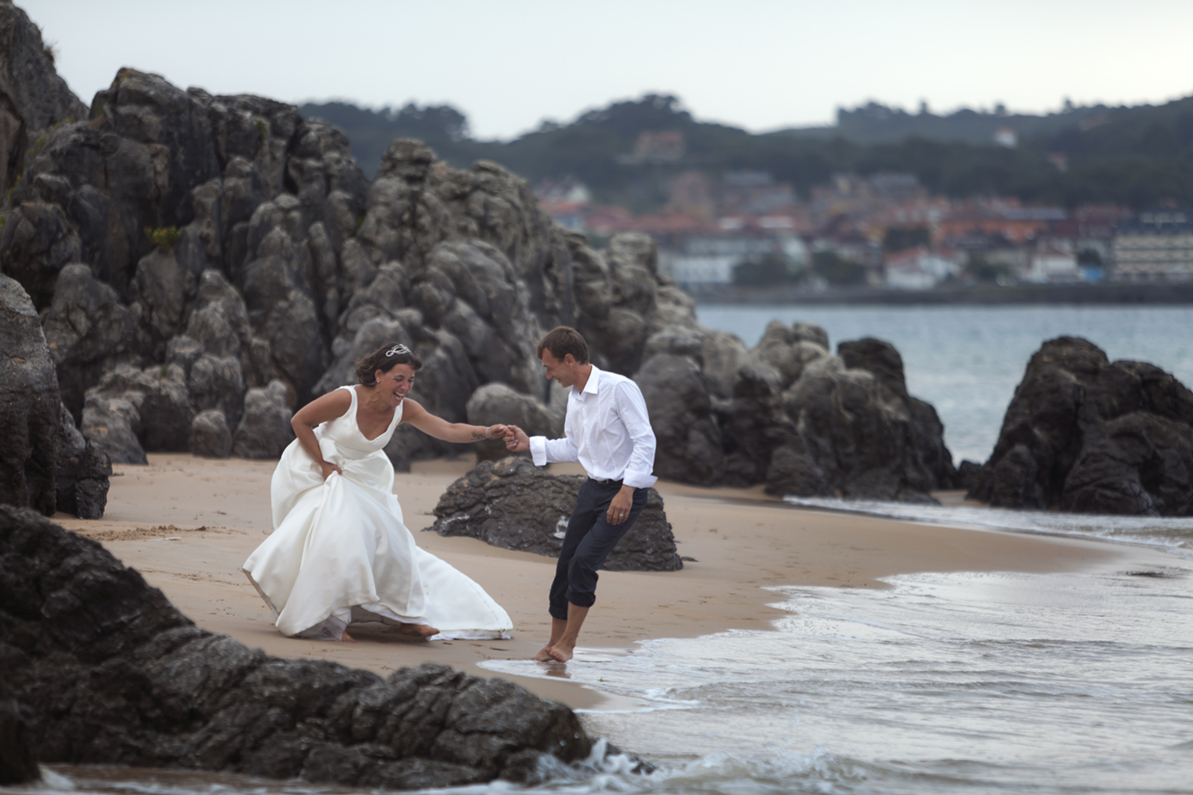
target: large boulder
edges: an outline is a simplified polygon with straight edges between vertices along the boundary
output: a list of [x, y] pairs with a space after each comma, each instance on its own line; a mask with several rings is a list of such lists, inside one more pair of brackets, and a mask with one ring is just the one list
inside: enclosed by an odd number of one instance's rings
[[196, 413], [187, 385], [185, 369], [176, 363], [139, 369], [128, 364], [120, 364], [103, 376], [98, 384], [86, 392], [81, 430], [84, 436], [96, 442], [114, 463], [146, 464], [145, 452], [183, 452], [189, 449], [191, 424]]
[[698, 364], [689, 357], [661, 352], [647, 360], [634, 378], [644, 398], [656, 440], [654, 471], [657, 476], [697, 484], [714, 484], [720, 482], [725, 472], [721, 433], [715, 417], [707, 386]]
[[1170, 374], [1150, 364], [1130, 361], [1110, 362], [1101, 349], [1082, 338], [1062, 337], [1045, 342], [1032, 357], [1009, 405], [995, 449], [978, 474], [969, 496], [996, 506], [1115, 514], [1193, 516], [1193, 393]]
[[252, 459], [278, 459], [286, 447], [296, 436], [290, 423], [292, 412], [288, 404], [285, 384], [275, 379], [268, 387], [251, 389], [246, 394], [242, 419], [234, 434], [232, 452], [238, 457]]
[[[291, 778], [363, 788], [418, 789], [476, 784], [500, 778], [518, 782], [534, 780], [545, 755], [567, 762], [587, 757], [593, 747], [576, 716], [565, 706], [536, 697], [506, 680], [482, 680], [437, 664], [399, 669], [387, 678], [327, 661], [279, 659], [197, 628], [134, 570], [124, 567], [98, 543], [67, 532], [29, 511], [0, 506], [0, 660], [4, 660], [4, 679], [19, 704], [29, 708], [25, 733], [42, 763], [105, 764], [226, 771], [271, 778]], [[0, 733], [9, 726], [0, 710]]]
[[935, 502], [931, 490], [952, 487], [955, 476], [950, 455], [943, 443], [943, 429], [930, 406], [914, 400], [906, 393], [901, 358], [890, 343], [867, 339], [841, 343], [837, 357], [821, 357], [804, 366], [798, 379], [783, 395], [784, 410], [793, 425], [793, 435], [774, 451], [767, 477], [768, 493], [921, 502]]
[[[560, 438], [563, 434], [566, 403], [566, 393], [560, 388], [551, 394], [559, 396], [554, 405], [549, 406], [530, 396], [516, 391], [504, 383], [490, 383], [480, 387], [471, 396], [466, 407], [468, 423], [487, 427], [496, 424], [516, 425], [531, 436], [541, 435], [550, 438]], [[499, 460], [509, 455], [502, 439], [477, 443], [476, 448], [478, 458], [482, 460]]]
[[60, 446], [60, 398], [55, 370], [37, 313], [28, 295], [18, 282], [0, 274], [0, 374], [0, 423], [4, 436], [0, 449], [0, 503], [32, 507], [49, 516], [56, 511], [56, 499], [54, 480]]
[[[433, 513], [438, 518], [430, 529], [444, 536], [469, 536], [503, 548], [558, 557], [566, 527], [585, 476], [551, 476], [525, 458], [509, 457], [497, 462], [485, 461], [453, 483], [441, 497]], [[646, 506], [632, 527], [613, 549], [603, 567], [611, 571], [676, 571], [683, 567], [670, 526], [666, 520], [662, 499], [654, 489], [650, 489]]]
[[97, 383], [104, 373], [122, 361], [138, 361], [136, 319], [132, 310], [120, 302], [116, 292], [108, 285], [97, 279], [88, 266], [81, 264], [67, 265], [59, 274], [52, 302], [42, 321], [44, 331], [56, 369], [63, 401], [74, 417], [80, 418], [86, 390]]

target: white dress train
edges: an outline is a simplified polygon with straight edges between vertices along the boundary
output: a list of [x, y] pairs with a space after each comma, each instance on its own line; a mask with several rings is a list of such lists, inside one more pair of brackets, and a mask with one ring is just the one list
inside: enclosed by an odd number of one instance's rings
[[351, 622], [428, 624], [441, 630], [435, 639], [478, 638], [509, 638], [512, 624], [508, 615], [477, 583], [448, 564], [418, 547], [403, 521], [402, 510], [393, 492], [394, 471], [383, 450], [400, 422], [403, 408], [400, 404], [388, 429], [372, 441], [364, 438], [357, 421], [358, 392], [350, 385], [351, 405], [347, 413], [314, 429], [324, 459], [343, 469], [323, 480], [321, 470], [296, 440], [286, 448], [271, 480], [274, 531], [250, 556], [241, 568], [276, 616], [276, 626], [284, 635], [338, 639]]

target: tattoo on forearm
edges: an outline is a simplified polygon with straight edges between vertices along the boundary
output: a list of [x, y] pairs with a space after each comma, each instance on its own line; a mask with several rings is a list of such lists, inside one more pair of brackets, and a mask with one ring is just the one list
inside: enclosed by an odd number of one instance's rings
[[484, 440], [488, 438], [487, 433], [487, 429], [477, 431], [472, 431], [471, 435], [474, 441]]

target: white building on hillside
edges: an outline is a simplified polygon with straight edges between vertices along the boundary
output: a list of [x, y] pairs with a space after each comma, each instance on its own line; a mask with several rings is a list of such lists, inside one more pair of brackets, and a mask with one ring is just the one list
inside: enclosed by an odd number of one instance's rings
[[927, 247], [921, 246], [893, 254], [887, 258], [884, 264], [884, 275], [887, 288], [903, 290], [930, 290], [951, 276], [957, 276], [961, 271], [961, 265], [954, 257], [932, 252]]

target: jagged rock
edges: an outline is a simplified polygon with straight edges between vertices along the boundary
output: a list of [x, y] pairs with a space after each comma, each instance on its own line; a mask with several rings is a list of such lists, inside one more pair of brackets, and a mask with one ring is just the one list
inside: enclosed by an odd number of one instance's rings
[[190, 451], [196, 456], [214, 458], [226, 458], [230, 456], [233, 448], [233, 438], [224, 412], [218, 409], [211, 409], [198, 413], [192, 423], [191, 430]]
[[1171, 375], [1149, 364], [1129, 361], [1110, 362], [1102, 350], [1082, 338], [1062, 337], [1045, 342], [1032, 358], [1007, 410], [995, 449], [978, 474], [969, 496], [995, 506], [1138, 515], [1193, 515], [1193, 393]]
[[63, 402], [60, 413], [62, 441], [55, 476], [57, 510], [73, 514], [81, 519], [98, 519], [103, 517], [112, 469], [110, 459], [100, 446], [79, 432], [68, 409]]
[[48, 346], [56, 367], [62, 400], [75, 418], [81, 416], [86, 389], [97, 383], [104, 372], [122, 360], [137, 359], [136, 348], [137, 338], [134, 313], [119, 301], [117, 294], [111, 287], [96, 279], [87, 265], [73, 264], [62, 269], [55, 287], [53, 301], [42, 320]]
[[124, 567], [98, 543], [67, 532], [31, 512], [0, 506], [0, 659], [4, 660], [5, 680], [21, 705], [31, 705], [27, 734], [42, 763], [107, 764], [215, 770], [371, 788], [404, 789], [455, 786], [505, 779], [524, 782], [542, 755], [552, 755], [565, 762], [585, 758], [593, 747], [576, 716], [565, 706], [536, 697], [506, 680], [482, 680], [437, 664], [400, 669], [386, 678], [326, 661], [275, 659], [230, 639], [198, 629], [135, 571]]
[[[905, 386], [901, 386], [901, 361], [898, 370], [900, 384], [891, 384], [892, 372], [880, 368], [878, 376], [868, 370], [847, 368], [841, 356], [822, 358], [805, 367], [799, 379], [783, 396], [784, 409], [794, 426], [794, 435], [775, 450], [767, 476], [768, 493], [919, 502], [935, 502], [929, 491], [953, 485], [939, 483], [936, 470], [938, 460], [925, 455], [925, 450], [944, 449], [937, 426], [935, 439], [923, 440], [925, 421], [906, 396]], [[878, 342], [885, 355], [869, 360], [887, 362], [894, 348]], [[859, 349], [842, 343], [848, 354]], [[870, 350], [871, 340], [862, 349]]]
[[763, 482], [767, 475], [775, 449], [795, 438], [795, 427], [784, 411], [780, 376], [773, 369], [763, 366], [743, 365], [738, 371], [731, 399], [714, 401], [714, 406], [719, 422], [725, 461], [722, 481], [725, 485], [748, 486]]
[[657, 443], [653, 470], [657, 476], [687, 483], [712, 484], [720, 481], [724, 473], [721, 433], [713, 413], [712, 403], [699, 367], [690, 357], [659, 353], [646, 361], [635, 377], [645, 400]]
[[238, 457], [252, 459], [265, 459], [278, 458], [286, 447], [295, 437], [290, 423], [292, 412], [287, 402], [287, 389], [281, 381], [275, 380], [270, 383], [268, 387], [249, 389], [245, 396], [243, 417], [234, 434], [233, 453]]
[[773, 369], [781, 378], [781, 390], [786, 390], [800, 378], [805, 367], [809, 364], [829, 356], [827, 335], [821, 327], [810, 324], [798, 324], [788, 327], [778, 321], [771, 321], [759, 342], [750, 354], [754, 362]]
[[140, 431], [140, 417], [135, 400], [123, 395], [109, 395], [95, 387], [88, 391], [83, 410], [81, 431], [86, 439], [95, 443], [102, 449], [112, 463], [146, 465], [148, 461], [139, 439]]
[[56, 507], [54, 480], [60, 449], [60, 399], [55, 371], [37, 313], [29, 296], [16, 280], [0, 274], [0, 372], [0, 423], [4, 436], [0, 449], [0, 503], [31, 507], [47, 515], [53, 514]]
[[191, 423], [196, 413], [187, 387], [185, 370], [180, 365], [173, 363], [141, 369], [122, 363], [103, 376], [98, 385], [87, 391], [83, 413], [82, 433], [101, 447], [115, 463], [146, 464], [145, 452], [183, 452], [188, 449]]
[[865, 338], [860, 340], [843, 342], [838, 346], [838, 353], [846, 367], [866, 370], [872, 373], [890, 390], [907, 403], [911, 424], [911, 441], [914, 457], [931, 473], [935, 488], [953, 488], [957, 477], [951, 454], [943, 441], [944, 429], [934, 408], [926, 402], [910, 396], [907, 390], [902, 358], [893, 345], [873, 338]]
[[7, 213], [4, 226], [0, 230], [0, 260], [6, 273], [21, 283], [39, 309], [49, 306], [53, 298], [54, 285], [62, 269], [69, 263], [79, 261], [81, 254], [79, 237], [69, 223], [63, 211], [58, 205], [37, 201], [27, 201], [18, 204], [12, 212]]
[[[497, 462], [485, 461], [453, 483], [441, 497], [434, 511], [437, 520], [430, 529], [444, 536], [469, 536], [503, 548], [558, 557], [564, 532], [585, 476], [555, 476], [548, 474], [523, 457], [509, 457]], [[666, 520], [662, 499], [654, 489], [650, 489], [646, 506], [632, 527], [610, 553], [603, 568], [612, 571], [675, 571], [683, 568], [670, 527]]]
[[24, 11], [10, 2], [2, 2], [0, 6], [0, 95], [5, 99], [0, 104], [0, 186], [7, 190], [20, 175], [23, 160], [28, 149], [38, 147], [40, 134], [48, 128], [67, 119], [84, 119], [88, 109], [72, 92], [55, 71], [52, 50], [42, 39], [41, 32]]

